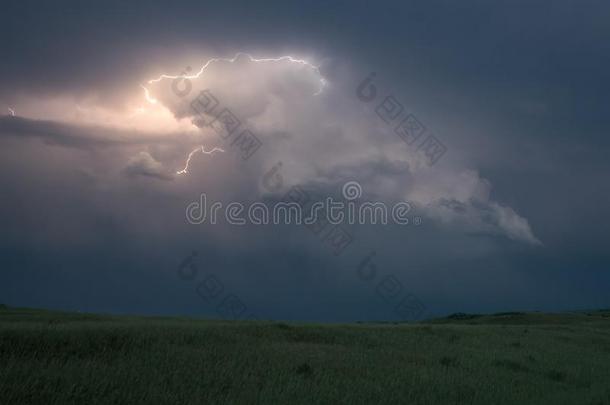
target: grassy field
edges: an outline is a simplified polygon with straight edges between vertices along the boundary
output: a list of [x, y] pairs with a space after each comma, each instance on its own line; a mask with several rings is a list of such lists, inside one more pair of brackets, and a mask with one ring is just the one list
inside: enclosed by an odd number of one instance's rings
[[200, 320], [107, 316], [5, 308], [0, 308], [0, 404], [213, 404], [217, 403], [304, 404], [358, 404], [362, 403], [415, 404], [610, 404], [610, 311], [559, 314], [513, 313], [479, 316], [459, 315], [417, 324], [356, 324], [332, 325]]

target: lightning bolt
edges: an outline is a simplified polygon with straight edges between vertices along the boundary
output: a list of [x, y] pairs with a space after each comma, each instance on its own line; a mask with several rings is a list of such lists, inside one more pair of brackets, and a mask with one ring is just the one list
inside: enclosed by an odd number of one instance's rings
[[[212, 63], [223, 62], [233, 63], [241, 56], [247, 56], [251, 62], [262, 63], [287, 61], [309, 67], [320, 76], [320, 89], [312, 95], [319, 95], [323, 90], [326, 85], [326, 81], [322, 76], [319, 66], [316, 66], [305, 60], [295, 58], [291, 56], [282, 56], [275, 58], [254, 58], [248, 53], [239, 52], [232, 58], [213, 58], [208, 60], [197, 73], [190, 75], [169, 75], [163, 74], [157, 78], [148, 81], [147, 84], [153, 84], [165, 79], [176, 79], [180, 78], [187, 79], [195, 79], [200, 77], [203, 73]], [[150, 91], [144, 85], [140, 85], [144, 90], [144, 94], [147, 101], [153, 104], [157, 104], [157, 99], [151, 96]]]
[[[177, 75], [171, 75], [161, 74], [158, 78], [149, 80], [146, 84], [151, 84], [159, 82], [165, 79], [195, 79], [200, 77], [211, 64], [219, 62], [224, 62], [233, 63], [241, 56], [246, 56], [250, 62], [263, 63], [288, 61], [291, 63], [296, 63], [310, 68], [320, 76], [319, 83], [320, 86], [317, 92], [313, 94], [315, 96], [320, 94], [323, 90], [327, 82], [322, 76], [319, 66], [316, 66], [305, 60], [295, 58], [291, 56], [282, 56], [275, 58], [253, 58], [250, 54], [242, 52], [237, 52], [233, 58], [213, 58], [208, 60], [197, 73], [189, 75], [185, 74]], [[189, 153], [185, 165], [184, 169], [176, 172], [176, 174], [185, 174], [189, 172], [188, 169], [192, 158], [195, 153], [199, 152], [210, 155], [217, 151], [221, 152], [225, 152], [224, 150], [216, 147], [210, 151], [206, 151], [202, 145]], [[144, 92], [145, 99], [151, 104], [157, 104], [158, 100], [152, 96], [148, 88], [144, 85], [140, 85]]]
[[[249, 53], [237, 52], [233, 58], [213, 58], [208, 60], [197, 73], [190, 75], [168, 75], [164, 74], [155, 79], [149, 80], [147, 84], [153, 84], [165, 79], [175, 79], [179, 78], [188, 79], [195, 79], [201, 76], [206, 69], [213, 63], [222, 62], [234, 63], [240, 56], [246, 56], [250, 62], [261, 63], [278, 62], [287, 61], [291, 63], [296, 63], [310, 68], [320, 76], [319, 82], [320, 88], [314, 95], [319, 95], [323, 90], [326, 84], [326, 80], [322, 76], [319, 66], [316, 66], [305, 60], [295, 58], [291, 56], [282, 56], [275, 58], [253, 58]], [[188, 173], [188, 169], [193, 155], [199, 151], [204, 154], [211, 155], [215, 152], [225, 152], [223, 149], [215, 147], [210, 151], [206, 151], [204, 146], [200, 146], [189, 153], [184, 169], [176, 172], [178, 174], [184, 174]], [[144, 85], [140, 85], [144, 92], [145, 99], [151, 104], [157, 104], [158, 100], [152, 96], [148, 88]], [[11, 116], [17, 115], [12, 108], [8, 107], [8, 110]], [[138, 108], [135, 113], [143, 112], [144, 108]]]
[[[147, 101], [152, 104], [156, 104], [157, 102], [157, 100], [153, 97], [151, 96], [149, 91], [145, 86], [141, 85], [139, 86], [144, 89], [144, 95]], [[151, 83], [150, 80], [149, 83]]]
[[184, 174], [188, 173], [188, 170], [191, 159], [195, 153], [199, 152], [199, 151], [204, 154], [211, 155], [215, 152], [217, 151], [221, 152], [225, 152], [223, 149], [215, 147], [210, 151], [205, 151], [204, 146], [200, 146], [189, 153], [184, 169], [176, 172], [176, 174]]

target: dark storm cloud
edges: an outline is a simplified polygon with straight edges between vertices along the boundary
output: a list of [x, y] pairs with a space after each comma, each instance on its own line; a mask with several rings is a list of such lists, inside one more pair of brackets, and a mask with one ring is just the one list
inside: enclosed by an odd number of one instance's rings
[[140, 152], [139, 154], [131, 158], [127, 165], [124, 169], [124, 173], [128, 176], [146, 176], [163, 180], [170, 180], [174, 177], [165, 169], [161, 163], [156, 160], [147, 152]]
[[[171, 142], [182, 134], [151, 135], [64, 122], [1, 116], [0, 215], [3, 221], [0, 294], [8, 304], [98, 311], [214, 315], [217, 309], [197, 296], [196, 283], [186, 283], [175, 274], [178, 265], [193, 249], [199, 251], [201, 273], [214, 274], [263, 318], [342, 320], [395, 318], [395, 313], [375, 293], [376, 285], [361, 282], [355, 273], [359, 263], [374, 249], [379, 270], [396, 276], [406, 288], [420, 296], [431, 313], [531, 309], [567, 309], [608, 305], [608, 254], [603, 242], [607, 237], [610, 190], [607, 184], [609, 140], [606, 115], [610, 62], [607, 42], [610, 7], [600, 2], [439, 2], [412, 4], [401, 2], [265, 2], [178, 2], [169, 7], [160, 3], [15, 2], [4, 6], [0, 19], [0, 101], [2, 110], [33, 95], [94, 95], [107, 106], [122, 102], [124, 94], [134, 94], [145, 79], [169, 69], [178, 73], [197, 51], [213, 56], [232, 57], [236, 51], [248, 51], [258, 56], [304, 53], [318, 59], [330, 84], [352, 80], [345, 92], [354, 91], [359, 81], [372, 70], [378, 73], [380, 93], [397, 95], [449, 148], [445, 163], [473, 167], [492, 184], [491, 197], [511, 207], [529, 221], [544, 246], [533, 247], [493, 233], [443, 226], [430, 220], [417, 229], [355, 227], [352, 249], [337, 258], [317, 238], [301, 228], [242, 228], [194, 226], [184, 223], [184, 209], [203, 190], [214, 190], [218, 198], [257, 199], [261, 172], [269, 169], [267, 162], [196, 158], [191, 176], [164, 181], [189, 150], [186, 141], [173, 148]], [[388, 178], [398, 185], [410, 181], [409, 166], [386, 159], [340, 165], [335, 171], [319, 173], [325, 188], [336, 193], [345, 178], [356, 178], [373, 194]], [[447, 209], [468, 212], [479, 204], [447, 199]], [[12, 142], [33, 137], [64, 148], [49, 148]], [[349, 139], [349, 133], [328, 129], [329, 143]], [[375, 126], [375, 115], [363, 109], [354, 111]], [[331, 105], [329, 111], [343, 117], [342, 105]], [[289, 131], [278, 131], [288, 144], [295, 136]], [[496, 220], [497, 212], [489, 212], [482, 226]], [[283, 142], [264, 144], [274, 153]], [[310, 159], [326, 159], [322, 150]]]

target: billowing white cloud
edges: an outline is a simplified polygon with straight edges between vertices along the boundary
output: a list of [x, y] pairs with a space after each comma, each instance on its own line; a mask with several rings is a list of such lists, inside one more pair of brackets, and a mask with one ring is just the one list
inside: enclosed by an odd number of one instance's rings
[[[261, 178], [267, 170], [281, 160], [284, 184], [327, 183], [354, 180], [361, 182], [366, 192], [379, 198], [401, 198], [414, 203], [431, 218], [445, 224], [463, 227], [465, 231], [504, 235], [508, 238], [539, 245], [527, 221], [511, 208], [489, 198], [491, 184], [474, 169], [457, 163], [461, 159], [447, 159], [431, 167], [423, 155], [410, 148], [378, 117], [364, 106], [354, 95], [358, 81], [348, 73], [342, 80], [327, 82], [315, 65], [290, 57], [257, 60], [244, 54], [231, 59], [214, 59], [194, 73], [190, 70], [156, 79], [147, 84], [148, 97], [171, 110], [177, 119], [189, 119], [200, 128], [202, 140], [226, 137], [224, 143], [229, 150], [243, 129], [251, 130], [262, 143], [252, 158], [249, 168], [252, 178]], [[216, 132], [214, 125], [208, 125], [216, 116], [227, 113], [227, 108], [240, 123], [233, 133]], [[206, 91], [199, 102], [190, 103]], [[234, 152], [239, 154], [237, 144]]]
[[[0, 123], [9, 132], [45, 138], [49, 142], [90, 147], [112, 145], [125, 149], [118, 155], [130, 157], [122, 171], [130, 177], [143, 176], [164, 180], [190, 175], [185, 165], [207, 157], [196, 151], [226, 150], [220, 155], [233, 155], [238, 159], [249, 154], [238, 136], [248, 129], [261, 143], [247, 162], [247, 173], [257, 185], [268, 170], [280, 161], [284, 186], [309, 183], [335, 185], [351, 179], [360, 182], [364, 189], [364, 198], [407, 200], [430, 219], [471, 232], [502, 235], [511, 239], [533, 244], [540, 244], [526, 220], [510, 207], [490, 199], [491, 184], [473, 168], [461, 163], [464, 159], [444, 159], [431, 167], [424, 155], [404, 143], [385, 122], [373, 112], [375, 106], [363, 104], [356, 96], [356, 88], [361, 81], [347, 66], [340, 66], [341, 74], [328, 81], [315, 64], [297, 57], [255, 58], [245, 53], [229, 59], [211, 59], [200, 68], [186, 68], [180, 72], [144, 81], [145, 92], [135, 84], [124, 109], [112, 109], [95, 104], [95, 97], [25, 100], [18, 106], [25, 116], [49, 121], [5, 119]], [[232, 133], [216, 130], [222, 127], [209, 125], [219, 114], [232, 113], [238, 125]], [[209, 159], [210, 174], [221, 159]], [[241, 187], [239, 182], [224, 182], [223, 187]], [[259, 194], [269, 192], [259, 185]], [[450, 149], [446, 154], [458, 153]]]

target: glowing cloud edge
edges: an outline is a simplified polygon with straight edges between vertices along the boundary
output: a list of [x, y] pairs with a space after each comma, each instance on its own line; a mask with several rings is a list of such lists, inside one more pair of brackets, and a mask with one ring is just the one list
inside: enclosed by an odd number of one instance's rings
[[[320, 87], [318, 91], [312, 95], [320, 95], [327, 83], [320, 71], [320, 67], [313, 64], [303, 59], [298, 59], [288, 55], [274, 58], [255, 58], [250, 54], [243, 52], [237, 52], [233, 58], [212, 58], [205, 62], [204, 64], [197, 73], [189, 75], [185, 74], [177, 75], [171, 75], [163, 74], [155, 79], [148, 80], [146, 84], [151, 84], [159, 82], [165, 79], [195, 79], [200, 77], [203, 73], [212, 63], [223, 62], [234, 63], [241, 56], [245, 56], [249, 58], [249, 61], [257, 63], [277, 62], [286, 61], [303, 65], [308, 67], [315, 71], [320, 77]], [[144, 91], [144, 95], [147, 101], [152, 104], [156, 104], [158, 100], [152, 96], [148, 88], [143, 85], [139, 85]]]

